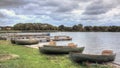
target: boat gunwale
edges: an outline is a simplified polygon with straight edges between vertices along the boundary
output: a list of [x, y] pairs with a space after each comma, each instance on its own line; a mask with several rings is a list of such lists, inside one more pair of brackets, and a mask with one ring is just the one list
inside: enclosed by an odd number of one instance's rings
[[79, 54], [92, 56], [106, 56], [115, 55], [116, 57], [116, 53], [115, 53], [108, 55], [96, 54], [87, 54], [76, 52], [70, 52], [70, 56], [71, 54], [75, 54], [79, 55]]

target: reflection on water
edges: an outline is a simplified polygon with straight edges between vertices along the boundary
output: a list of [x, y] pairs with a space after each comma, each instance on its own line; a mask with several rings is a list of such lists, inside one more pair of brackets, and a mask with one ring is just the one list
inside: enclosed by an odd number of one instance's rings
[[62, 42], [57, 42], [58, 45], [66, 45], [70, 42], [75, 42], [73, 43], [78, 44], [78, 46], [85, 46], [85, 48], [84, 53], [95, 54], [100, 54], [102, 50], [108, 49], [112, 50], [117, 54], [115, 62], [120, 63], [120, 57], [119, 59], [120, 55], [120, 32], [54, 32], [56, 33], [52, 33], [50, 34], [54, 36], [55, 35], [67, 35], [73, 38], [72, 41], [63, 41], [65, 42], [61, 41]]

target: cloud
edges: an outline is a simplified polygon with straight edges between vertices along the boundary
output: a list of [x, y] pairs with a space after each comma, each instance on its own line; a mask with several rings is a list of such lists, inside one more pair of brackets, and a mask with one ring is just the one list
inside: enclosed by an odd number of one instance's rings
[[0, 7], [3, 8], [7, 8], [18, 7], [27, 3], [27, 1], [25, 0], [0, 0]]
[[82, 14], [91, 15], [96, 15], [103, 14], [109, 11], [113, 8], [114, 8], [118, 5], [118, 1], [116, 0], [113, 1], [109, 0], [98, 0], [94, 1], [87, 7], [85, 12]]
[[91, 2], [92, 3], [88, 5], [83, 13], [83, 15], [84, 15], [86, 16], [81, 19], [90, 20], [105, 20], [114, 18], [116, 15], [117, 13], [117, 15], [120, 14], [119, 8], [117, 7], [120, 7], [119, 2], [120, 4], [120, 0], [112, 0], [114, 1], [108, 0], [93, 0], [95, 1]]
[[1, 9], [0, 10], [0, 16], [4, 17], [5, 18], [16, 18], [23, 19], [27, 19], [27, 17], [23, 15], [17, 15], [13, 10]]
[[120, 16], [120, 6], [119, 5], [118, 7], [111, 9], [112, 10], [108, 12], [104, 15], [108, 17], [113, 17]]
[[23, 21], [30, 19], [28, 17], [24, 15], [20, 15], [16, 14], [13, 10], [1, 9], [0, 10], [0, 25], [12, 25], [21, 21], [22, 21], [25, 22]]
[[[11, 22], [11, 25], [13, 25], [16, 23], [21, 22], [45, 22], [55, 25], [62, 24], [71, 25], [75, 24], [82, 23], [85, 25], [93, 25], [108, 24], [107, 21], [111, 21], [112, 24], [118, 24], [114, 22], [118, 22], [120, 18], [120, 0], [0, 0], [0, 17], [1, 21], [0, 22], [2, 22], [7, 23], [2, 25], [9, 25], [8, 22]], [[96, 22], [100, 21], [99, 22], [99, 23]], [[13, 21], [13, 24], [12, 23]], [[91, 22], [93, 23], [90, 23]]]

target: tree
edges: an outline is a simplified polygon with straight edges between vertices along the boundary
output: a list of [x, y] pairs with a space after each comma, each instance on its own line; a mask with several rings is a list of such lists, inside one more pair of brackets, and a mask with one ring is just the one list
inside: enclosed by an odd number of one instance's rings
[[61, 25], [57, 28], [61, 31], [64, 31], [65, 26], [63, 25]]
[[85, 26], [84, 29], [86, 31], [92, 31], [92, 26]]
[[82, 24], [78, 24], [79, 31], [83, 31], [83, 25]]
[[72, 28], [73, 31], [79, 31], [79, 27], [76, 25], [75, 24]]
[[31, 31], [38, 30], [53, 30], [66, 31], [90, 31], [88, 32], [92, 31], [99, 32], [97, 31], [108, 32], [120, 32], [120, 26], [84, 26], [84, 28], [82, 24], [74, 25], [71, 27], [66, 26], [62, 25], [61, 25], [57, 27], [58, 26], [54, 26], [50, 24], [45, 23], [47, 24], [37, 23], [17, 23], [19, 24], [15, 24], [13, 27], [14, 30], [33, 30]]

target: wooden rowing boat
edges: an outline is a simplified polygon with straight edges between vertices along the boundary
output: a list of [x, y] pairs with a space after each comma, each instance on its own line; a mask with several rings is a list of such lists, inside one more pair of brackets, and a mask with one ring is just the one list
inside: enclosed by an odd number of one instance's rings
[[39, 51], [43, 53], [50, 54], [68, 54], [70, 52], [78, 52], [82, 53], [84, 49], [84, 47], [78, 47], [74, 48], [76, 47], [63, 46], [45, 46], [43, 47], [39, 47]]
[[116, 54], [106, 55], [95, 55], [87, 54], [77, 53], [71, 52], [69, 55], [71, 60], [78, 63], [87, 62], [97, 63], [110, 62], [115, 60], [115, 58]]
[[11, 38], [10, 41], [12, 44], [15, 44], [15, 39]]
[[16, 44], [23, 45], [27, 45], [38, 44], [40, 42], [38, 40], [34, 39], [16, 39], [15, 42]]

